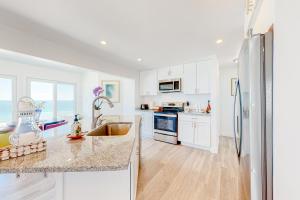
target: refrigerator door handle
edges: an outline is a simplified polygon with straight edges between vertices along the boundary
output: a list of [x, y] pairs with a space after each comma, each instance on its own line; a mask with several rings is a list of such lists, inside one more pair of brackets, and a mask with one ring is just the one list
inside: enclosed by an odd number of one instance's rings
[[[234, 137], [236, 150], [238, 157], [240, 157], [242, 142], [242, 102], [240, 86], [239, 80], [238, 80], [236, 85], [236, 89], [234, 101]], [[237, 95], [239, 95], [239, 105], [238, 105], [240, 109], [239, 108], [240, 113], [240, 117], [236, 116], [236, 109]], [[238, 139], [236, 135], [237, 132], [240, 133], [239, 144], [237, 143], [237, 139]], [[236, 123], [238, 124], [235, 124]]]

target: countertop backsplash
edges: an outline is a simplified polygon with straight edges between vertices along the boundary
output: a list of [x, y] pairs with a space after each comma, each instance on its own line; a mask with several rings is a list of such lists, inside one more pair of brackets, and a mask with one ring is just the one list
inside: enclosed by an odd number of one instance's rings
[[187, 102], [187, 100], [190, 104], [190, 108], [194, 110], [200, 110], [201, 108], [205, 108], [207, 105], [208, 100], [210, 100], [210, 94], [194, 95], [186, 95], [182, 93], [167, 93], [163, 94], [160, 94], [156, 96], [146, 96], [141, 98], [141, 103], [145, 104], [149, 104], [150, 109], [151, 108], [157, 106], [161, 106], [163, 102]]

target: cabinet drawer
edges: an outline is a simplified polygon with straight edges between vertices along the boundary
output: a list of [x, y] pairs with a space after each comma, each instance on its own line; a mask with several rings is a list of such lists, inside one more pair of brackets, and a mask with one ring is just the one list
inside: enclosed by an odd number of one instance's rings
[[203, 116], [188, 114], [179, 114], [179, 121], [187, 121], [202, 122], [210, 123], [210, 116]]

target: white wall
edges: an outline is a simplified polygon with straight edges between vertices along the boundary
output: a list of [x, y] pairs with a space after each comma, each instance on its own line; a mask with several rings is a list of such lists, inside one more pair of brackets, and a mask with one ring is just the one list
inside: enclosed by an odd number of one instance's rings
[[220, 69], [220, 101], [221, 109], [220, 107], [221, 112], [221, 116], [220, 118], [221, 122], [220, 133], [222, 136], [226, 136], [233, 137], [233, 118], [234, 100], [234, 96], [231, 96], [231, 78], [236, 78], [238, 77], [237, 70], [237, 65], [233, 62], [232, 65], [227, 66], [222, 66]]
[[62, 34], [48, 27], [44, 27], [40, 24], [37, 24], [21, 16], [16, 15], [0, 8], [0, 49], [6, 50], [37, 57], [84, 68], [103, 72], [129, 78], [135, 80], [135, 101], [138, 106], [139, 104], [139, 74], [136, 68], [140, 65], [136, 62], [131, 62], [127, 60], [116, 62], [107, 51], [103, 51], [97, 47], [85, 44], [68, 36]]
[[88, 125], [84, 129], [89, 129], [92, 121], [92, 101], [94, 100], [94, 96], [92, 92], [95, 87], [100, 86], [103, 80], [116, 80], [120, 81], [120, 103], [113, 103], [115, 107], [111, 108], [107, 105], [109, 104], [104, 104], [101, 112], [106, 115], [130, 115], [134, 114], [135, 109], [136, 105], [135, 90], [136, 92], [135, 84], [135, 80], [123, 77], [113, 75], [101, 72], [90, 70], [86, 71], [88, 72], [83, 73], [82, 78], [83, 98], [83, 116], [85, 120], [85, 125]]
[[99, 82], [97, 82], [101, 85], [103, 80], [116, 80], [120, 81], [120, 102], [118, 103], [114, 103], [114, 107], [110, 108], [107, 104], [103, 107], [103, 113], [106, 114], [117, 114], [115, 115], [122, 114], [127, 114], [129, 115], [134, 113], [135, 109], [135, 96], [134, 98], [135, 92], [135, 83], [133, 79], [130, 79], [105, 73], [100, 73], [98, 74], [99, 80], [98, 78]]
[[18, 58], [15, 58], [15, 60], [7, 59], [0, 56], [0, 75], [8, 75], [14, 77], [16, 80], [16, 94], [15, 101], [23, 96], [29, 96], [29, 86], [28, 81], [31, 79], [40, 79], [75, 84], [76, 86], [76, 90], [77, 104], [76, 111], [81, 113], [81, 85], [79, 84], [81, 81], [81, 73], [69, 70], [64, 70], [63, 68], [59, 68], [56, 64], [53, 64], [53, 68], [40, 65], [34, 61], [25, 63], [22, 61], [18, 61]]
[[274, 12], [274, 0], [263, 0], [257, 5], [260, 6], [256, 9], [258, 9], [257, 15], [255, 17], [255, 21], [253, 27], [253, 33], [264, 33], [268, 31], [268, 30], [274, 22], [274, 17], [275, 19]]
[[300, 61], [299, 57], [300, 31], [299, 21], [300, 17], [300, 1], [294, 0], [275, 0], [275, 13], [274, 36], [274, 200], [281, 200], [285, 199], [292, 200], [300, 200], [300, 194], [299, 188], [300, 184], [300, 161], [299, 157], [300, 147], [299, 120], [300, 106], [299, 108], [300, 96], [299, 88], [300, 82]]

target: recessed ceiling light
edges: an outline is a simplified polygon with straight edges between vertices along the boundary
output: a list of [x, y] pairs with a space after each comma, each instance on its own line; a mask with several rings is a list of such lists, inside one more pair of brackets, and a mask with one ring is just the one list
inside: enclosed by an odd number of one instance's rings
[[102, 41], [100, 42], [102, 45], [106, 45], [108, 43], [106, 41]]
[[137, 58], [137, 61], [140, 62], [142, 61], [142, 58]]
[[224, 42], [223, 41], [222, 39], [218, 39], [217, 41], [216, 39], [216, 44], [220, 44]]

